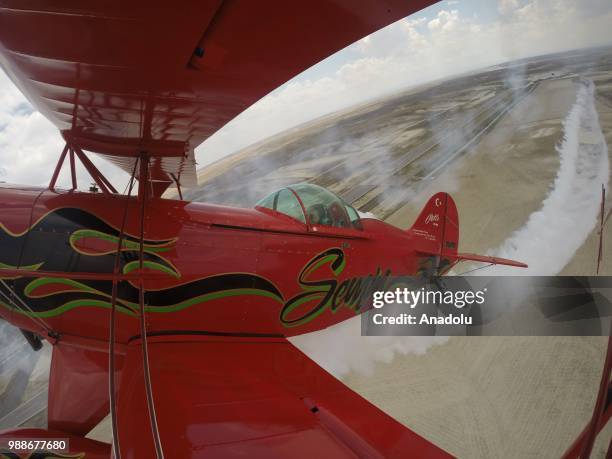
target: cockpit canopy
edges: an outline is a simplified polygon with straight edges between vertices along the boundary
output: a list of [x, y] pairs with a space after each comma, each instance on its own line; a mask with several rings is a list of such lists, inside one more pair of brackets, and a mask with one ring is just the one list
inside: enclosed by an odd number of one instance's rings
[[258, 202], [256, 206], [273, 210], [287, 215], [308, 225], [320, 225], [341, 228], [352, 228], [361, 229], [361, 224], [358, 212], [333, 193], [320, 186], [308, 183], [301, 183], [283, 188], [269, 195]]

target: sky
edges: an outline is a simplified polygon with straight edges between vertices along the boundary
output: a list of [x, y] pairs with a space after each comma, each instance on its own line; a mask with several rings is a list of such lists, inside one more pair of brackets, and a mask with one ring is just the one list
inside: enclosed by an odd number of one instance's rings
[[[580, 48], [612, 44], [612, 2], [607, 0], [444, 0], [362, 39], [312, 67], [267, 95], [225, 126], [196, 149], [196, 158], [201, 167], [265, 138], [323, 115], [407, 88], [519, 58]], [[30, 106], [26, 99], [0, 69], [0, 181], [36, 185], [47, 184], [63, 145], [62, 139], [54, 126]], [[120, 186], [126, 182], [126, 175], [100, 158], [91, 158], [109, 178]], [[60, 177], [60, 185], [68, 185], [68, 171]], [[89, 184], [89, 180], [81, 180], [81, 189]]]

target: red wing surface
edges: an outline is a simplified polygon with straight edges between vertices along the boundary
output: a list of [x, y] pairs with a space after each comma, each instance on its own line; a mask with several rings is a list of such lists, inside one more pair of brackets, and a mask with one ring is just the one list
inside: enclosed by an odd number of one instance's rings
[[72, 145], [82, 149], [114, 156], [115, 161], [131, 172], [131, 162], [120, 158], [146, 151], [152, 156], [174, 156], [180, 158], [179, 165], [171, 160], [157, 166], [163, 171], [183, 174], [182, 183], [195, 179], [193, 158], [185, 155], [225, 124], [256, 101], [295, 75], [349, 44], [434, 2], [430, 0], [316, 0], [287, 2], [282, 0], [187, 0], [176, 2], [141, 0], [127, 2], [122, 0], [76, 2], [69, 0], [49, 2], [38, 0], [7, 0], [0, 3], [0, 64], [35, 106], [59, 128]]
[[[338, 458], [451, 457], [443, 451], [403, 426], [335, 379], [283, 338], [211, 336], [158, 336], [149, 338], [149, 346], [154, 396], [163, 448], [175, 457], [212, 458], [311, 458], [315, 457]], [[122, 376], [119, 401], [120, 443], [125, 457], [155, 457], [149, 431], [141, 362], [140, 345], [138, 341], [130, 344]], [[404, 390], [411, 390], [408, 382]]]

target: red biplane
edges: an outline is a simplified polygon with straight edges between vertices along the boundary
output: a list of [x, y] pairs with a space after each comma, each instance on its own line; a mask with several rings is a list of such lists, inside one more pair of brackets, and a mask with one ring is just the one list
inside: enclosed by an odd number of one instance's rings
[[[70, 438], [70, 457], [102, 458], [359, 457], [448, 457], [447, 453], [406, 428], [339, 382], [287, 341], [287, 337], [325, 328], [362, 312], [373, 287], [383, 288], [389, 274], [441, 274], [462, 259], [525, 266], [510, 260], [458, 253], [458, 213], [452, 200], [445, 192], [434, 195], [410, 230], [403, 231], [376, 219], [360, 218], [356, 211], [329, 191], [307, 183], [287, 187], [261, 200], [253, 210], [161, 199], [168, 186], [187, 187], [195, 184], [194, 148], [244, 109], [291, 77], [348, 44], [433, 2], [428, 0], [316, 0], [305, 2], [227, 0], [160, 2], [3, 0], [0, 4], [0, 65], [34, 105], [60, 129], [66, 143], [47, 189], [3, 185], [0, 191], [0, 316], [23, 330], [34, 344], [42, 337], [53, 344], [48, 403], [48, 429], [14, 429], [0, 434], [1, 440], [23, 438]], [[101, 154], [131, 174], [129, 190], [121, 195], [96, 168], [84, 151]], [[113, 434], [112, 445], [85, 439], [85, 435], [110, 412]], [[81, 161], [100, 189], [98, 193], [77, 191], [75, 162]], [[55, 188], [62, 164], [69, 164], [73, 186], [69, 191]]]

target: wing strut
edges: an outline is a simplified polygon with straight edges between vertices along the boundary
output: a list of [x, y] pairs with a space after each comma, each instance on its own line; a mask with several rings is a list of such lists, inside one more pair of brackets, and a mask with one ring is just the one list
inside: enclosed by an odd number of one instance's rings
[[77, 188], [75, 156], [76, 155], [99, 188], [106, 194], [119, 193], [110, 182], [96, 167], [80, 148], [66, 143], [64, 148], [61, 154], [49, 184], [49, 190], [54, 190], [62, 167], [68, 152], [70, 153], [69, 161], [71, 174], [72, 190]]
[[[612, 336], [609, 336], [607, 350], [598, 394], [591, 418], [584, 429], [564, 454], [561, 459], [589, 459], [597, 436], [604, 428], [612, 416], [612, 382], [610, 379], [612, 372]], [[611, 440], [606, 457], [610, 457], [612, 450], [612, 442]]]
[[600, 213], [600, 226], [599, 237], [600, 235], [599, 242], [598, 253], [596, 274], [599, 275], [600, 267], [603, 255], [603, 233], [605, 224], [607, 220], [605, 217], [605, 188], [602, 183], [602, 197]]

